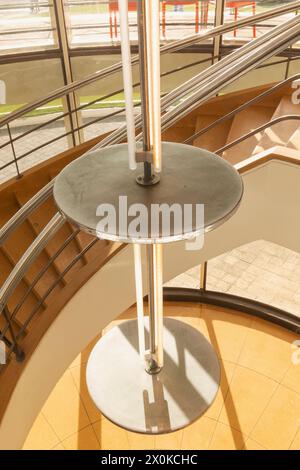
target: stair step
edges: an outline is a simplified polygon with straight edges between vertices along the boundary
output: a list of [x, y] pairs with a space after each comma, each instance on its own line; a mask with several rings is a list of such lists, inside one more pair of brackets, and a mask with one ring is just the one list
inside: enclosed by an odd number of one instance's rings
[[[27, 294], [29, 287], [25, 280], [21, 280], [11, 296], [8, 301], [8, 308], [10, 312], [13, 312], [16, 306], [22, 301], [22, 307], [18, 311], [16, 316], [16, 320], [20, 325], [24, 324], [30, 314], [36, 307], [40, 300], [40, 298], [34, 290]], [[0, 250], [0, 262], [1, 266], [0, 275], [0, 281], [1, 285], [2, 285], [12, 270], [13, 269], [13, 265], [3, 251], [4, 250]], [[27, 295], [25, 300], [23, 303], [23, 299], [25, 295]], [[41, 305], [40, 312], [43, 308]]]
[[[300, 121], [284, 121], [273, 126], [265, 130], [262, 137], [257, 145], [254, 150], [255, 155], [256, 154], [269, 149], [277, 145], [287, 146], [291, 140], [291, 144], [292, 148], [296, 148], [294, 147], [296, 140], [296, 132], [298, 132]], [[281, 99], [275, 111], [272, 116], [272, 119], [285, 115], [292, 114], [300, 114], [300, 104], [293, 104], [290, 95], [284, 95]]]
[[185, 127], [181, 128], [181, 127], [174, 126], [170, 128], [163, 132], [162, 136], [162, 140], [164, 141], [177, 142], [182, 143], [188, 138], [194, 134], [194, 128], [192, 127]]
[[[36, 234], [38, 235], [56, 213], [57, 211], [53, 198], [52, 197], [47, 200], [36, 210], [31, 214], [28, 218]], [[69, 264], [80, 252], [80, 247], [78, 242], [75, 237], [68, 244], [62, 252], [54, 260], [53, 264], [59, 276], [60, 276]], [[70, 224], [66, 222], [48, 243], [45, 248], [49, 259], [55, 255], [62, 246], [65, 241], [71, 237], [74, 231]], [[75, 272], [77, 271], [85, 264], [83, 260], [80, 260], [63, 278], [63, 282], [68, 282]], [[23, 204], [28, 200], [28, 194], [18, 193], [16, 196], [19, 201]]]
[[[223, 146], [226, 142], [227, 136], [231, 126], [232, 119], [228, 119], [219, 125], [215, 127], [209, 131], [195, 139], [193, 144], [194, 146], [206, 149], [212, 152], [214, 152]], [[195, 130], [195, 133], [200, 130], [206, 127], [217, 120], [221, 116], [217, 115], [202, 115], [198, 116]]]
[[[273, 110], [271, 107], [251, 106], [251, 107], [240, 112], [233, 119], [231, 129], [230, 129], [226, 143], [229, 143], [269, 121], [273, 114]], [[231, 163], [234, 164], [239, 162], [249, 157], [253, 154], [255, 148], [262, 137], [263, 133], [258, 133], [224, 152], [223, 157]]]
[[[26, 220], [12, 233], [10, 235], [3, 245], [2, 249], [6, 254], [12, 264], [15, 265], [36, 237], [36, 235], [33, 230], [28, 221]], [[45, 294], [50, 286], [57, 282], [58, 278], [57, 270], [51, 265], [36, 284], [34, 290], [40, 298]], [[33, 282], [35, 278], [48, 263], [49, 261], [49, 257], [44, 250], [42, 251], [33, 263], [26, 273], [25, 278], [30, 285]], [[55, 295], [55, 293], [60, 291], [63, 285], [60, 281], [52, 292], [51, 296]], [[47, 304], [50, 300], [50, 296], [46, 301]]]

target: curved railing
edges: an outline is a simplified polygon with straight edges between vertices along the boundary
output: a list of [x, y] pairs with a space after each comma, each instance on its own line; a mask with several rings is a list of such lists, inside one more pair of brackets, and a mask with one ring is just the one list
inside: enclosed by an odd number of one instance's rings
[[[285, 49], [300, 37], [300, 17], [296, 17], [268, 32], [264, 36], [252, 41], [197, 75], [162, 98], [162, 127], [165, 129], [216, 94], [236, 78], [241, 76], [259, 65], [267, 58]], [[70, 264], [57, 280], [40, 299], [28, 318], [18, 331], [14, 326], [14, 321], [20, 308], [21, 302], [10, 313], [7, 303], [9, 298], [26, 272], [37, 256], [65, 222], [57, 213], [37, 237], [14, 267], [9, 276], [0, 290], [0, 308], [6, 323], [0, 334], [0, 339], [4, 340], [8, 348], [9, 353], [15, 352], [19, 359], [23, 359], [23, 353], [20, 347], [20, 342], [28, 325], [36, 314], [46, 298], [69, 269], [96, 243], [97, 239], [93, 240], [87, 247], [72, 260]], [[0, 231], [0, 246], [20, 224], [52, 194], [53, 180], [27, 203], [20, 210]], [[122, 141], [126, 136], [126, 128], [123, 126], [94, 147], [94, 149]], [[64, 243], [50, 259], [48, 264], [39, 272], [21, 301], [26, 297], [34, 285], [69, 242], [67, 239]], [[208, 33], [196, 37], [197, 41], [206, 36], [221, 34], [227, 28], [235, 29], [239, 26], [246, 24], [246, 20], [241, 20], [240, 22], [216, 28]], [[9, 125], [12, 119], [20, 116], [34, 105], [29, 106], [17, 111], [0, 122], [0, 125]], [[57, 91], [48, 98], [46, 102], [53, 100], [53, 96], [64, 96], [59, 93], [66, 93], [66, 86], [63, 90]], [[69, 93], [82, 85], [77, 83], [67, 87]], [[288, 8], [293, 9], [300, 6], [300, 2], [294, 2]], [[137, 129], [141, 127], [141, 118], [137, 115], [136, 122]], [[162, 51], [173, 50], [171, 45], [163, 46]], [[283, 8], [277, 8], [275, 14], [282, 14]], [[247, 20], [247, 25], [254, 21], [254, 17]], [[92, 81], [99, 79], [99, 75], [93, 77]], [[105, 73], [112, 73], [113, 66], [110, 71], [106, 69]], [[177, 41], [177, 47], [184, 41]], [[10, 339], [5, 335], [10, 332]], [[261, 18], [266, 15], [255, 15]], [[38, 106], [42, 105], [40, 100]]]
[[[272, 9], [253, 16], [242, 19], [232, 23], [216, 27], [204, 33], [195, 34], [161, 46], [161, 54], [178, 51], [195, 44], [221, 35], [249, 25], [287, 13], [295, 11], [300, 8], [300, 1], [295, 1], [287, 5]], [[90, 75], [84, 79], [76, 81], [68, 85], [64, 86], [33, 102], [11, 113], [7, 117], [0, 119], [0, 126], [3, 126], [41, 106], [66, 95], [92, 83], [122, 70], [122, 62], [119, 62], [107, 68], [99, 71]], [[139, 57], [135, 55], [132, 59], [132, 65], [138, 64]]]
[[[14, 165], [18, 178], [22, 172], [19, 168], [20, 162], [27, 157], [64, 138], [71, 139], [73, 147], [82, 141], [82, 132], [87, 128], [124, 112], [123, 108], [103, 116], [93, 119], [86, 123], [82, 124], [78, 124], [79, 120], [77, 114], [89, 108], [95, 104], [103, 103], [107, 99], [123, 91], [122, 89], [110, 93], [78, 106], [74, 93], [90, 84], [97, 82], [114, 74], [121, 71], [122, 64], [119, 62], [107, 68], [92, 74], [83, 79], [62, 87], [37, 100], [14, 111], [0, 120], [0, 129], [6, 126], [7, 132], [8, 140], [0, 146], [0, 150], [11, 148], [12, 159], [0, 167], [0, 171]], [[200, 42], [212, 39], [228, 32], [294, 11], [300, 8], [300, 2], [298, 1], [250, 17], [244, 18], [235, 22], [216, 27], [207, 32], [193, 35], [187, 37], [162, 46], [161, 49], [162, 54], [178, 51]], [[67, 110], [58, 114], [58, 115], [34, 126], [30, 129], [14, 137], [13, 134], [12, 124], [18, 119], [25, 116], [50, 102], [61, 98], [67, 98], [66, 103]], [[34, 132], [42, 129], [62, 119], [68, 119], [67, 131], [43, 142], [18, 156], [15, 145]], [[165, 101], [165, 106], [171, 106], [174, 102], [175, 96], [171, 94]], [[181, 66], [163, 74], [162, 76], [166, 76], [177, 72], [183, 68]], [[186, 68], [195, 66], [203, 62], [211, 60], [211, 58], [204, 61], [198, 61], [183, 67]], [[134, 56], [132, 60], [133, 65], [138, 63], [138, 56]], [[136, 82], [135, 87], [140, 85]], [[186, 89], [181, 91], [186, 93]], [[240, 52], [243, 53], [243, 47]], [[69, 104], [72, 100], [72, 106]]]
[[300, 115], [283, 115], [273, 119], [266, 123], [256, 128], [236, 139], [231, 142], [228, 143], [224, 146], [218, 149], [215, 153], [220, 154], [229, 149], [241, 143], [260, 132], [261, 132], [275, 125], [285, 121], [294, 121], [292, 120], [300, 121]]

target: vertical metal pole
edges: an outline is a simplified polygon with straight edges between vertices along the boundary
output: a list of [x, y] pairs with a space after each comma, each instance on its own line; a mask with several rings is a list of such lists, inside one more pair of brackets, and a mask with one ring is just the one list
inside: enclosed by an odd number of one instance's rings
[[[138, 27], [139, 49], [139, 63], [141, 104], [143, 128], [143, 151], [151, 151], [150, 136], [150, 113], [149, 94], [147, 77], [148, 63], [147, 53], [146, 46], [147, 48], [146, 31], [146, 20], [145, 18], [146, 4], [145, 0], [140, 0], [138, 3]], [[147, 183], [151, 182], [152, 176], [152, 165], [148, 162], [144, 162], [144, 182]]]
[[200, 269], [200, 290], [206, 290], [207, 272], [207, 262], [205, 262], [201, 264]]
[[[224, 22], [224, 16], [225, 0], [216, 0], [215, 11], [215, 15], [214, 26], [216, 27], [222, 25]], [[213, 63], [220, 60], [221, 49], [222, 45], [222, 36], [219, 36], [214, 38], [213, 42], [213, 46], [212, 63]]]
[[13, 142], [11, 131], [9, 124], [7, 124], [8, 135], [10, 140], [10, 143], [13, 155], [14, 163], [16, 168], [17, 174], [16, 180], [17, 178], [18, 180], [22, 176], [19, 170], [18, 162], [16, 154], [15, 149]]
[[2, 311], [4, 318], [7, 323], [9, 332], [10, 332], [12, 340], [12, 350], [15, 354], [18, 362], [22, 362], [25, 358], [25, 354], [18, 344], [17, 336], [15, 334], [13, 326], [10, 318], [10, 314], [6, 305]]
[[[150, 346], [148, 355], [146, 355], [146, 371], [150, 374], [157, 374], [163, 366], [163, 298], [162, 265], [162, 246], [157, 244], [152, 245], [148, 245], [147, 249], [149, 292], [149, 340]], [[147, 47], [151, 47], [147, 42], [146, 19], [146, 0], [140, 0], [138, 3], [138, 20], [139, 48], [140, 86], [143, 127], [143, 147], [144, 151], [151, 151], [151, 132], [150, 125], [151, 121], [150, 116], [151, 103], [149, 102], [148, 63]], [[143, 183], [147, 185], [154, 181], [151, 163], [145, 161], [144, 168]], [[158, 81], [161, 78], [157, 77]]]
[[159, 373], [163, 366], [163, 283], [162, 276], [163, 270], [162, 261], [162, 245], [156, 244], [147, 246], [148, 264], [149, 288], [149, 339], [150, 345], [149, 356], [147, 359], [147, 373], [154, 374]]

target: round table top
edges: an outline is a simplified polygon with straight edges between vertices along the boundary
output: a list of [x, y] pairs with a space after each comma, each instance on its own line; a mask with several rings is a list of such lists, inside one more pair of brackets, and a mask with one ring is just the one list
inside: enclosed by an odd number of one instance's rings
[[[142, 165], [134, 172], [128, 168], [128, 144], [121, 144], [94, 151], [74, 161], [64, 168], [57, 177], [54, 186], [54, 198], [59, 209], [71, 222], [83, 230], [104, 239], [129, 243], [164, 243], [192, 238], [205, 231], [211, 230], [225, 221], [236, 211], [243, 194], [243, 184], [240, 175], [227, 161], [212, 153], [202, 149], [182, 144], [163, 142], [162, 147], [162, 156], [163, 168], [160, 182], [152, 186], [140, 186], [134, 179], [144, 171]], [[169, 214], [169, 224], [164, 217], [158, 219], [158, 212], [163, 209], [167, 211], [163, 215]], [[200, 207], [204, 207], [204, 217], [201, 217]]]

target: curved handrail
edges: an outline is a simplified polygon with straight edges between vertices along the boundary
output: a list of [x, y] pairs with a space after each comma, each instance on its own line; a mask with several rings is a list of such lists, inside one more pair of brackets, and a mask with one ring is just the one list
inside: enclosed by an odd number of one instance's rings
[[0, 289], [0, 313], [5, 306], [10, 295], [23, 277], [24, 273], [28, 270], [32, 263], [41, 252], [52, 237], [62, 226], [65, 222], [64, 217], [59, 213], [57, 213], [44, 228], [25, 252], [16, 264]]
[[0, 246], [2, 245], [12, 231], [14, 231], [27, 217], [27, 216], [43, 203], [50, 195], [52, 192], [53, 185], [53, 181], [51, 181], [39, 191], [18, 210], [0, 230]]
[[[169, 111], [163, 116], [162, 123], [164, 128], [172, 123], [175, 118], [185, 113], [197, 104], [199, 107], [199, 100], [207, 99], [218, 90], [258, 64], [294, 41], [299, 35], [299, 28], [300, 18], [296, 17], [271, 31], [265, 34], [263, 38], [258, 38], [232, 54], [230, 59], [226, 58], [213, 66], [207, 71], [203, 72], [169, 94], [173, 100], [179, 96], [182, 91], [192, 87], [192, 91], [201, 82], [200, 89], [196, 91], [174, 110]], [[65, 221], [59, 213], [53, 218], [32, 243], [15, 266], [0, 290], [0, 311], [4, 308], [10, 295], [28, 268], [47, 243]], [[2, 234], [3, 238], [7, 236], [19, 222], [23, 221], [27, 214], [36, 207], [51, 194], [53, 182], [51, 182], [36, 195], [19, 214], [14, 217], [12, 222], [8, 222]], [[122, 137], [122, 132], [115, 131], [112, 135], [112, 139], [119, 141]], [[103, 140], [100, 146], [108, 145], [111, 138]], [[281, 117], [273, 121], [270, 125], [285, 120]], [[239, 142], [241, 138], [231, 144], [232, 146]], [[169, 100], [163, 98], [163, 104]], [[294, 119], [294, 115], [286, 118]], [[269, 127], [265, 124], [261, 129]], [[243, 139], [249, 137], [244, 135]]]
[[265, 91], [256, 96], [250, 100], [231, 111], [223, 116], [222, 116], [215, 121], [209, 125], [202, 129], [201, 129], [184, 141], [185, 144], [191, 144], [194, 140], [225, 121], [233, 117], [240, 112], [255, 104], [259, 103], [261, 101], [266, 97], [269, 96], [281, 88], [290, 83], [300, 78], [300, 74], [296, 74], [288, 78], [269, 88]]
[[[300, 1], [295, 1], [290, 4], [280, 7], [246, 18], [220, 26], [213, 28], [207, 32], [188, 36], [184, 38], [162, 46], [161, 49], [161, 54], [169, 52], [174, 52], [204, 40], [213, 38], [223, 34], [254, 23], [279, 16], [285, 13], [292, 12], [300, 8]], [[122, 63], [119, 62], [102, 70], [96, 72], [83, 79], [76, 81], [64, 86], [29, 104], [21, 107], [0, 120], [0, 127], [8, 124], [18, 118], [51, 101], [62, 97], [94, 82], [101, 78], [106, 77], [122, 69]], [[132, 65], [138, 64], [138, 56], [132, 57]]]
[[281, 122], [288, 120], [299, 120], [300, 122], [300, 115], [283, 115], [268, 122], [262, 125], [238, 138], [215, 151], [216, 155], [222, 153], [227, 150], [251, 137], [260, 132]]
[[[177, 88], [164, 97], [161, 101], [161, 105], [162, 111], [166, 110], [172, 103], [170, 96], [176, 101], [192, 91], [192, 94], [176, 107], [166, 112], [162, 118], [162, 131], [171, 126], [179, 117], [183, 117], [188, 114], [227, 85], [270, 57], [287, 47], [300, 37], [300, 17], [296, 17], [283, 24], [278, 26], [271, 31], [243, 46], [243, 54], [241, 55], [239, 50], [235, 51], [217, 63], [213, 65]], [[93, 150], [109, 145], [115, 144], [126, 138], [126, 125], [123, 125], [95, 146]], [[135, 123], [138, 128], [141, 124], [141, 114], [135, 118]], [[138, 139], [142, 138], [140, 133]]]
[[[173, 121], [180, 116], [183, 108], [186, 112], [191, 110], [191, 106], [199, 105], [213, 95], [228, 83], [229, 79], [232, 81], [246, 71], [251, 69], [258, 60], [258, 56], [256, 52], [257, 45], [260, 45], [260, 61], [265, 60], [264, 50], [267, 44], [265, 38], [269, 38], [272, 45], [270, 55], [274, 54], [274, 43], [276, 51], [281, 49], [287, 37], [295, 30], [297, 35], [299, 35], [299, 28], [300, 18], [295, 18], [284, 24], [279, 26], [272, 31], [246, 45], [242, 49], [230, 54], [230, 58], [227, 57], [182, 85], [162, 99], [162, 108], [165, 109], [170, 100], [169, 95], [175, 100], [180, 96], [179, 90], [183, 94], [187, 88], [191, 88], [191, 83], [195, 86], [199, 81], [202, 85], [200, 91], [196, 91], [196, 100], [194, 94], [192, 104], [190, 98], [184, 103], [173, 110], [162, 117], [162, 128], [165, 129], [167, 125], [170, 125], [170, 113]], [[16, 227], [40, 204], [51, 194], [54, 181], [53, 179], [46, 187], [41, 189], [39, 193], [33, 198], [10, 219], [0, 232], [0, 245], [2, 239]], [[84, 153], [84, 155], [101, 147], [122, 141], [126, 136], [126, 126], [122, 126], [98, 144]], [[140, 126], [141, 116], [138, 116], [136, 120], [136, 126]], [[240, 71], [241, 60], [241, 50], [243, 51], [242, 58], [244, 66]], [[222, 68], [221, 81], [218, 73]]]

